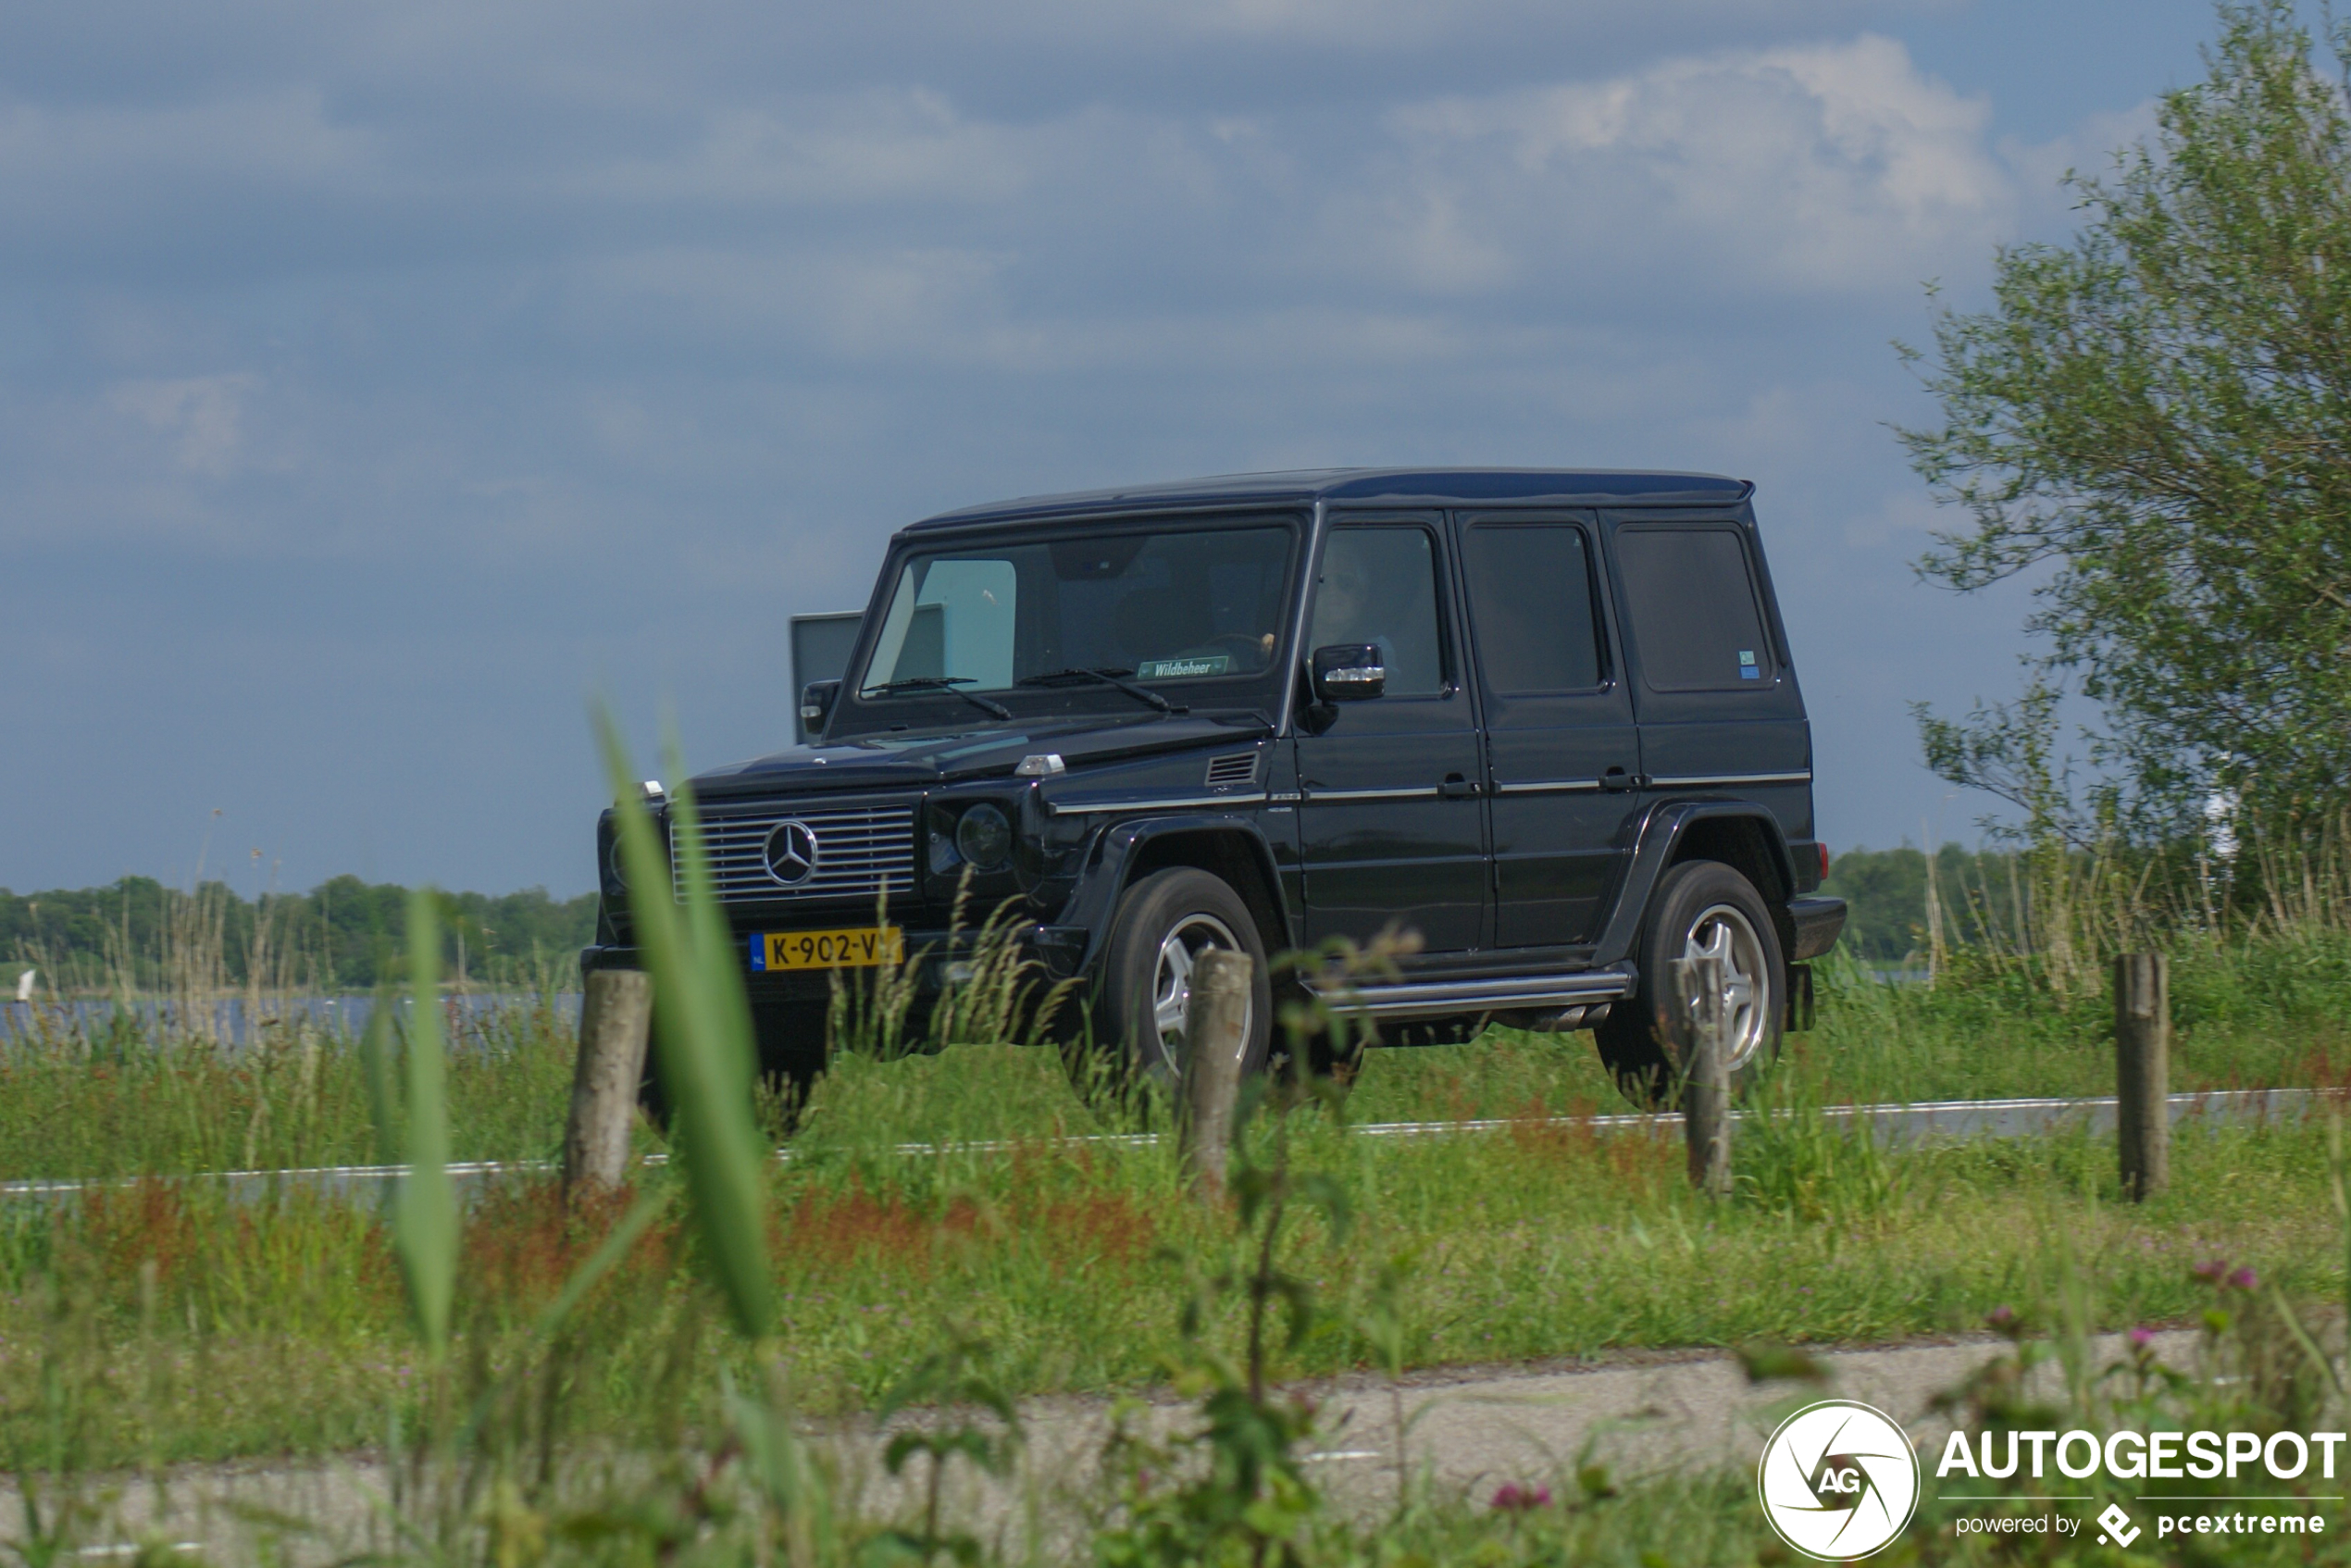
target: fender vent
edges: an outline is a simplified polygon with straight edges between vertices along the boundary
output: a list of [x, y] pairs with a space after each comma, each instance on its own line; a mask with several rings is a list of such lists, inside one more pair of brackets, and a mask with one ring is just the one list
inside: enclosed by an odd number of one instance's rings
[[1205, 783], [1211, 787], [1249, 784], [1254, 781], [1257, 765], [1257, 753], [1253, 752], [1213, 758], [1208, 764]]

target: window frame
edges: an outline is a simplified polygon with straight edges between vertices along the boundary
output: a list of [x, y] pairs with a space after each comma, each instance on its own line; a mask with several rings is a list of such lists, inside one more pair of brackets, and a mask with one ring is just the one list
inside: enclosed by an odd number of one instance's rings
[[[881, 636], [881, 624], [903, 567], [914, 556], [1051, 543], [1072, 537], [1276, 529], [1288, 532], [1289, 572], [1317, 549], [1312, 514], [1288, 504], [1246, 502], [995, 521], [968, 528], [907, 530], [894, 536], [876, 580], [826, 733], [846, 740], [908, 730], [1027, 722], [1076, 716], [1150, 716], [1138, 704], [1101, 687], [1010, 688], [985, 694], [1014, 713], [1012, 721], [990, 721], [950, 691], [921, 691], [865, 696], [860, 691]], [[1169, 690], [1170, 699], [1208, 713], [1256, 708], [1271, 716], [1281, 709], [1284, 660], [1297, 660], [1294, 626], [1287, 604], [1275, 627], [1278, 642], [1265, 668], [1252, 674], [1201, 678]]]
[[[1610, 519], [1610, 568], [1622, 610], [1632, 662], [1638, 666], [1637, 688], [1652, 700], [1708, 699], [1780, 691], [1790, 672], [1773, 609], [1760, 566], [1760, 553], [1750, 526], [1738, 517], [1716, 513], [1698, 516], [1652, 515], [1621, 516]], [[1723, 533], [1732, 536], [1737, 546], [1759, 637], [1759, 652], [1771, 662], [1765, 677], [1751, 682], [1735, 680], [1719, 686], [1663, 687], [1654, 683], [1644, 649], [1642, 616], [1624, 573], [1621, 546], [1623, 535], [1660, 531]]]
[[1437, 691], [1406, 695], [1385, 691], [1379, 700], [1382, 703], [1449, 701], [1462, 693], [1465, 685], [1454, 631], [1453, 576], [1461, 565], [1450, 549], [1442, 514], [1361, 512], [1330, 512], [1315, 543], [1296, 638], [1300, 679], [1310, 680], [1307, 667], [1314, 651], [1312, 629], [1320, 597], [1321, 580], [1331, 541], [1342, 531], [1378, 528], [1418, 529], [1429, 537], [1440, 683]]
[[[1480, 691], [1490, 700], [1514, 702], [1603, 695], [1618, 686], [1620, 671], [1603, 579], [1610, 569], [1594, 520], [1587, 515], [1548, 513], [1457, 512], [1463, 619], [1474, 650]], [[1505, 690], [1488, 679], [1474, 586], [1471, 580], [1470, 534], [1480, 527], [1502, 528], [1566, 527], [1579, 533], [1585, 548], [1590, 626], [1595, 643], [1598, 678], [1595, 685], [1558, 689]]]

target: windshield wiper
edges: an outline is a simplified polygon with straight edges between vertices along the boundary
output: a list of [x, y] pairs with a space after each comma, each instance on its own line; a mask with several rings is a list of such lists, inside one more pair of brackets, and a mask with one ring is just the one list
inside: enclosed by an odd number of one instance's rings
[[1010, 710], [990, 700], [959, 690], [959, 684], [974, 681], [977, 678], [963, 677], [918, 677], [899, 679], [863, 688], [860, 696], [902, 694], [915, 692], [942, 692], [956, 696], [1000, 720], [1010, 720], [1014, 716]]
[[1171, 703], [1160, 693], [1121, 678], [1133, 674], [1132, 670], [1113, 666], [1092, 668], [1074, 667], [1022, 678], [1015, 684], [1042, 686], [1069, 681], [1086, 681], [1114, 688], [1152, 706], [1164, 714], [1181, 715], [1189, 713], [1187, 706]]

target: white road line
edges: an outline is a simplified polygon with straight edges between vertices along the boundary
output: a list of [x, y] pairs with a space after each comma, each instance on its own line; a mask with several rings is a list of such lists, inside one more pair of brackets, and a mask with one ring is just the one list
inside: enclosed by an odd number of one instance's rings
[[[1819, 1114], [1830, 1123], [1864, 1124], [1881, 1142], [1903, 1143], [1939, 1139], [2020, 1137], [2081, 1126], [2095, 1131], [2112, 1130], [2118, 1101], [2110, 1097], [2026, 1098], [1825, 1107]], [[406, 1173], [403, 1165], [355, 1165], [79, 1179], [37, 1179], [0, 1183], [0, 1200], [63, 1200], [92, 1190], [121, 1190], [149, 1180], [218, 1183], [243, 1196], [307, 1186], [326, 1194], [374, 1197]], [[1678, 1130], [1684, 1121], [1679, 1113], [1666, 1113], [1362, 1124], [1349, 1129], [1358, 1136], [1388, 1139], [1456, 1137], [1523, 1128], [1580, 1128], [1602, 1133]], [[2278, 1088], [2170, 1095], [2171, 1121], [2201, 1116], [2216, 1122], [2244, 1123], [2307, 1113], [2323, 1091]], [[1026, 1147], [1095, 1146], [1141, 1149], [1157, 1145], [1163, 1135], [1147, 1133], [898, 1144], [893, 1151], [902, 1157], [997, 1154]], [[558, 1168], [553, 1161], [452, 1162], [447, 1172], [460, 1185], [482, 1184], [502, 1176], [546, 1176]], [[1746, 1123], [1764, 1114], [1782, 1120], [1792, 1113], [1740, 1111], [1734, 1120]], [[641, 1162], [648, 1167], [666, 1164], [666, 1156], [656, 1152]], [[788, 1147], [775, 1151], [777, 1161], [790, 1161], [794, 1151]]]

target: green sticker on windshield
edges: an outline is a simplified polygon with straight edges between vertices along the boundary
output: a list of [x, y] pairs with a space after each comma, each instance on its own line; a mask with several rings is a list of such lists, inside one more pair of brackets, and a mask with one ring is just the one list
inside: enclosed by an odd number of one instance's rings
[[1138, 679], [1160, 679], [1227, 674], [1231, 665], [1230, 655], [1221, 654], [1140, 661], [1136, 673]]

